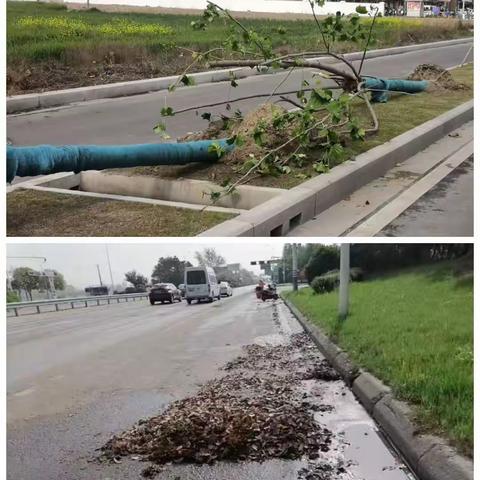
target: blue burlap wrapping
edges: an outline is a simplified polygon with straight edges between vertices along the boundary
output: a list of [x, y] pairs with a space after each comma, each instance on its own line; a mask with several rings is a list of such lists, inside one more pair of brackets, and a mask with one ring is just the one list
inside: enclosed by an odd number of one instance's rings
[[70, 145], [66, 146], [60, 146], [44, 145], [28, 147], [7, 147], [7, 181], [11, 182], [15, 176], [28, 176], [45, 175], [60, 172], [79, 172], [89, 170], [99, 170], [143, 166], [170, 165], [182, 165], [195, 162], [214, 162], [218, 160], [218, 154], [214, 151], [209, 151], [209, 147], [216, 142], [226, 151], [230, 151], [234, 146], [228, 144], [226, 140], [203, 140], [191, 142], [179, 143], [147, 144], [116, 146], [95, 146], [91, 145], [79, 146]]

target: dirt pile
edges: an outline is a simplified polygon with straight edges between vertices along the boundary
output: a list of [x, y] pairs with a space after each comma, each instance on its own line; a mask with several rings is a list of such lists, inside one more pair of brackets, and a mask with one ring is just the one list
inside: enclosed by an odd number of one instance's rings
[[303, 334], [293, 336], [291, 344], [275, 346], [250, 345], [244, 348], [245, 354], [226, 365], [225, 370], [237, 370], [205, 384], [196, 395], [173, 403], [160, 415], [141, 421], [130, 430], [111, 438], [103, 448], [104, 455], [108, 458], [130, 455], [138, 455], [157, 464], [188, 462], [209, 464], [219, 460], [242, 461], [261, 461], [272, 458], [297, 459], [303, 457], [317, 459], [320, 452], [328, 452], [331, 442], [331, 432], [314, 421], [314, 412], [322, 410], [322, 406], [311, 404], [297, 388], [305, 373], [320, 368], [332, 368], [319, 362], [313, 363], [313, 355], [307, 356], [306, 364], [298, 361], [302, 351], [308, 353], [312, 342]]
[[459, 90], [468, 89], [469, 87], [454, 80], [449, 71], [440, 66], [433, 64], [420, 64], [408, 77], [409, 80], [428, 80], [432, 85], [428, 88], [451, 90]]
[[[269, 151], [279, 146], [292, 136], [295, 124], [286, 124], [281, 127], [274, 127], [273, 123], [276, 118], [286, 115], [287, 109], [274, 104], [269, 103], [261, 105], [241, 118], [218, 119], [211, 121], [204, 131], [190, 133], [177, 140], [182, 142], [199, 140], [227, 138], [237, 135], [242, 138], [243, 144], [224, 157], [222, 161], [226, 163], [240, 164], [249, 159], [252, 155], [258, 160]], [[293, 152], [298, 146], [298, 142], [293, 141], [278, 152], [279, 156]], [[261, 131], [261, 146], [256, 143], [254, 133]]]

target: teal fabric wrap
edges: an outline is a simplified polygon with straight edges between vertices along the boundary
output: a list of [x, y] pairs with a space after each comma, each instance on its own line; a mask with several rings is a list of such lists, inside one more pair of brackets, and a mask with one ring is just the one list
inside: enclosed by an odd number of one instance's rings
[[384, 103], [388, 101], [389, 96], [388, 91], [393, 91], [409, 93], [418, 93], [423, 91], [428, 87], [429, 82], [424, 80], [420, 81], [406, 80], [391, 80], [374, 77], [365, 77], [361, 79], [366, 89], [371, 90], [372, 96], [372, 101], [376, 103]]
[[7, 181], [11, 182], [15, 176], [28, 176], [45, 175], [60, 172], [79, 172], [87, 170], [97, 170], [143, 166], [170, 165], [182, 165], [195, 162], [214, 162], [219, 159], [216, 151], [209, 151], [209, 147], [215, 142], [228, 152], [234, 148], [225, 140], [208, 140], [180, 143], [148, 144], [116, 146], [95, 146], [91, 145], [79, 146], [70, 145], [64, 146], [43, 145], [30, 147], [7, 147]]

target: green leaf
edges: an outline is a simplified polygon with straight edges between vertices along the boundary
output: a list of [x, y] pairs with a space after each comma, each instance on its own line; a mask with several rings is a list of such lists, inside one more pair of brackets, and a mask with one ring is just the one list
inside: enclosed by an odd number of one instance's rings
[[163, 107], [161, 110], [161, 116], [165, 117], [166, 116], [174, 116], [175, 114], [172, 108], [173, 107]]
[[290, 174], [291, 172], [291, 167], [287, 165], [285, 165], [281, 167], [282, 173], [286, 174]]
[[230, 185], [231, 181], [231, 179], [229, 178], [225, 179], [220, 185], [222, 187], [228, 187]]
[[327, 173], [329, 170], [329, 166], [321, 162], [317, 162], [313, 164], [313, 169], [318, 173]]
[[295, 175], [295, 179], [296, 178], [304, 180], [310, 177], [311, 176], [303, 173], [299, 173]]
[[157, 134], [164, 139], [167, 139], [171, 138], [166, 132], [166, 125], [163, 123], [161, 122], [154, 126], [153, 131], [153, 132]]
[[195, 82], [193, 78], [189, 76], [185, 75], [183, 75], [180, 80], [180, 82], [184, 84], [186, 86], [194, 86], [195, 84]]
[[321, 107], [331, 102], [333, 94], [331, 90], [323, 89], [316, 89], [311, 92], [310, 98], [308, 104], [312, 109], [316, 109]]
[[254, 130], [253, 137], [254, 141], [258, 146], [262, 146], [265, 142], [264, 141], [264, 132], [260, 130], [256, 130], [255, 132]]
[[221, 158], [226, 152], [226, 151], [218, 142], [214, 142], [209, 146], [208, 151], [210, 153], [216, 153], [217, 157], [217, 158]]
[[366, 14], [368, 13], [366, 7], [364, 6], [357, 6], [356, 8], [356, 12], [359, 14]]
[[176, 84], [171, 84], [170, 86], [169, 84], [168, 91], [171, 92], [172, 92], [176, 90]]

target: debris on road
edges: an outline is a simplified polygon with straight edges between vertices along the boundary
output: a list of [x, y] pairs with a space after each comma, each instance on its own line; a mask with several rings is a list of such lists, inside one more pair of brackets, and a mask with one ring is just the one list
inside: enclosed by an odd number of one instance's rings
[[[315, 412], [331, 410], [333, 406], [310, 403], [299, 387], [304, 379], [336, 380], [335, 372], [322, 358], [308, 336], [304, 334], [291, 335], [289, 343], [275, 346], [248, 345], [244, 348], [245, 354], [228, 363], [223, 369], [229, 372], [222, 377], [208, 382], [193, 396], [173, 403], [160, 415], [141, 421], [130, 430], [112, 437], [102, 449], [104, 456], [109, 459], [135, 454], [159, 466], [171, 462], [209, 464], [219, 460], [240, 461], [262, 461], [273, 458], [296, 459], [305, 458], [313, 461], [331, 448], [332, 433], [317, 422], [314, 417]], [[145, 469], [143, 475], [147, 477], [155, 471]]]

